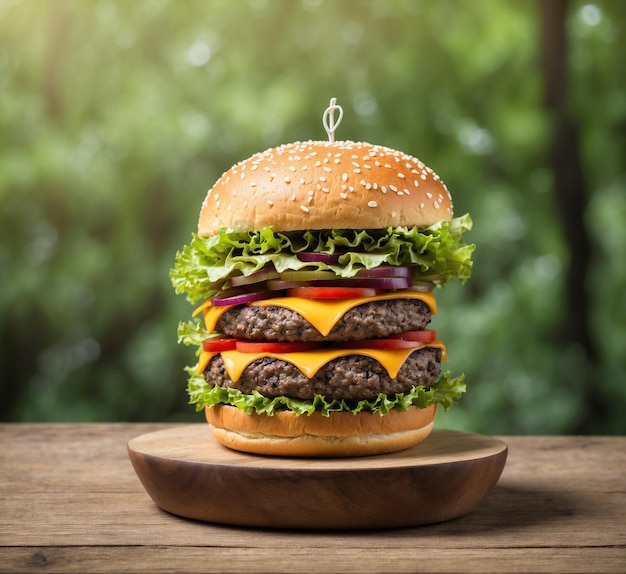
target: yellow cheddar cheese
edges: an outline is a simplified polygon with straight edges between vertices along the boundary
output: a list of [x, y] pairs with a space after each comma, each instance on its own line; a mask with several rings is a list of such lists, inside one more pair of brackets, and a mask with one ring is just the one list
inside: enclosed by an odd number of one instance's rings
[[[278, 306], [289, 309], [299, 314], [318, 330], [322, 335], [327, 336], [337, 322], [351, 309], [359, 305], [370, 302], [397, 299], [415, 299], [420, 300], [427, 304], [432, 314], [436, 314], [437, 310], [435, 296], [430, 292], [418, 292], [401, 290], [370, 297], [342, 299], [307, 299], [295, 297], [280, 297], [255, 301], [250, 305], [259, 306]], [[231, 306], [212, 306], [209, 299], [194, 311], [194, 316], [203, 310], [205, 325], [208, 333], [212, 333], [219, 319]]]
[[[304, 352], [282, 353], [265, 352], [253, 353], [244, 353], [234, 350], [221, 352], [225, 369], [231, 379], [236, 382], [248, 365], [257, 360], [268, 357], [291, 363], [295, 366], [309, 378], [313, 377], [324, 365], [335, 359], [351, 355], [359, 355], [372, 358], [379, 362], [386, 370], [391, 378], [395, 378], [406, 359], [416, 350], [427, 347], [441, 349], [443, 360], [447, 359], [445, 346], [440, 340], [426, 343], [416, 343], [414, 347], [394, 349], [373, 349], [361, 348], [357, 349], [341, 348], [330, 348], [320, 349]], [[197, 368], [199, 374], [203, 372], [210, 361], [217, 353], [203, 351], [200, 356]]]

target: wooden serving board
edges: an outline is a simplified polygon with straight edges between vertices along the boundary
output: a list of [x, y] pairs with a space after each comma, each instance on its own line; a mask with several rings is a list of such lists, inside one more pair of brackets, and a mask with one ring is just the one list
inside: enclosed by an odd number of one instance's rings
[[440, 522], [463, 516], [478, 507], [498, 481], [506, 461], [508, 446], [499, 439], [464, 432], [436, 430], [425, 440], [412, 448], [395, 453], [369, 457], [322, 459], [271, 457], [241, 453], [222, 446], [213, 437], [209, 424], [198, 423], [145, 434], [130, 440], [128, 446], [130, 460], [145, 489], [157, 505], [168, 512], [187, 518], [229, 525], [299, 529], [368, 529], [413, 526]]

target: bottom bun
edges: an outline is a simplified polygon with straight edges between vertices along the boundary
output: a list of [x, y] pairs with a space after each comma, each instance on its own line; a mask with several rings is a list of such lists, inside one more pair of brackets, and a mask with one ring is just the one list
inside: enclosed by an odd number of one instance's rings
[[394, 452], [408, 448], [425, 439], [432, 431], [436, 410], [436, 403], [424, 409], [411, 407], [406, 411], [393, 410], [383, 416], [371, 413], [332, 412], [327, 418], [318, 413], [297, 416], [287, 411], [276, 412], [273, 416], [255, 413], [248, 414], [234, 406], [220, 405], [205, 408], [205, 415], [216, 439], [225, 447], [244, 452], [267, 455], [317, 457], [340, 457], [373, 455]]

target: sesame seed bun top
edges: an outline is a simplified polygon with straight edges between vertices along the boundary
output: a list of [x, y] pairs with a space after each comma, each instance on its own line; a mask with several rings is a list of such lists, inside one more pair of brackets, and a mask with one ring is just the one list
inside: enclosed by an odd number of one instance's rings
[[452, 199], [446, 187], [437, 174], [414, 157], [387, 147], [352, 141], [311, 141], [287, 144], [258, 153], [234, 166], [223, 174], [209, 191], [202, 205], [198, 226], [199, 235], [212, 236], [221, 228], [237, 231], [250, 231], [270, 227], [277, 231], [331, 229], [373, 229], [391, 226], [425, 227], [440, 221], [450, 221], [453, 216]]

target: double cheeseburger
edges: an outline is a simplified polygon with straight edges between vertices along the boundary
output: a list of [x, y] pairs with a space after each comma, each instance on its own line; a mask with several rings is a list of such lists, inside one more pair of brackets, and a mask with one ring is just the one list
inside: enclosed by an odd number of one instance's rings
[[347, 141], [312, 141], [287, 144], [257, 154], [227, 170], [209, 191], [201, 207], [197, 234], [177, 255], [171, 277], [175, 290], [197, 306], [191, 320], [179, 326], [179, 342], [197, 345], [198, 364], [188, 368], [190, 402], [204, 412], [218, 442], [235, 450], [260, 454], [315, 457], [372, 455], [405, 449], [424, 439], [431, 431], [437, 407], [450, 408], [466, 389], [462, 378], [441, 372], [441, 361], [446, 359], [446, 347], [428, 326], [437, 309], [433, 288], [456, 278], [464, 282], [470, 275], [473, 246], [463, 243], [462, 234], [472, 226], [469, 216], [453, 218], [452, 199], [445, 185], [433, 171], [416, 158], [383, 146]]

